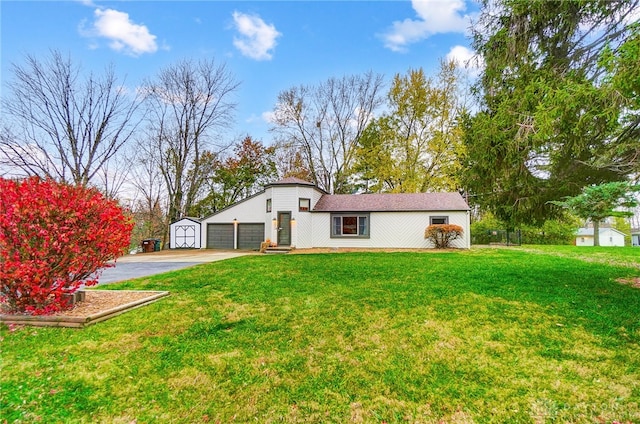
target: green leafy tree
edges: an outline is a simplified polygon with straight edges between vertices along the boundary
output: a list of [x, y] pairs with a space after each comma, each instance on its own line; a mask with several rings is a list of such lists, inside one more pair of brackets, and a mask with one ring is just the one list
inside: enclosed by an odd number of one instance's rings
[[[549, 200], [575, 195], [585, 186], [623, 179], [629, 170], [621, 167], [598, 165], [598, 159], [607, 156], [615, 144], [611, 141], [621, 134], [630, 103], [628, 96], [619, 94], [610, 74], [629, 70], [628, 61], [621, 59], [622, 50], [633, 33], [633, 25], [629, 25], [629, 15], [637, 6], [637, 2], [596, 0], [576, 2], [564, 1], [488, 0], [483, 2], [483, 12], [474, 30], [474, 46], [487, 64], [477, 89], [481, 98], [481, 111], [465, 122], [465, 162], [464, 187], [474, 194], [479, 205], [492, 211], [512, 228], [524, 223], [539, 224], [555, 215]], [[606, 53], [611, 57], [608, 69], [602, 59]], [[613, 64], [625, 64], [617, 69]]]
[[254, 141], [248, 136], [234, 147], [234, 154], [224, 159], [215, 158], [211, 173], [207, 183], [208, 191], [207, 195], [190, 210], [190, 214], [197, 216], [204, 216], [215, 212], [257, 192], [267, 183], [273, 180], [277, 175], [274, 157], [275, 149], [271, 147], [265, 147], [260, 141]]
[[442, 61], [438, 75], [434, 80], [427, 78], [422, 69], [410, 70], [406, 76], [396, 75], [388, 94], [388, 112], [369, 125], [359, 140], [357, 153], [358, 159], [354, 169], [365, 183], [366, 190], [376, 192], [421, 192], [437, 190], [456, 190], [459, 186], [458, 174], [461, 167], [459, 159], [462, 148], [462, 129], [457, 120], [461, 107], [458, 72], [454, 63]]
[[[585, 187], [579, 195], [567, 198], [562, 201], [553, 201], [549, 203], [570, 209], [574, 214], [581, 218], [591, 220], [593, 224], [594, 234], [594, 245], [599, 247], [599, 225], [602, 220], [608, 217], [628, 217], [634, 215], [629, 210], [638, 204], [633, 193], [640, 191], [640, 186], [633, 186], [627, 182], [611, 182], [603, 184]], [[626, 210], [620, 210], [625, 207]]]

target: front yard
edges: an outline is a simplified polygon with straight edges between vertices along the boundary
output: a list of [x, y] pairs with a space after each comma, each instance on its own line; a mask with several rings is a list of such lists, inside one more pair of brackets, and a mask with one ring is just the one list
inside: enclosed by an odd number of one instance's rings
[[587, 423], [640, 422], [640, 289], [615, 281], [640, 277], [640, 249], [612, 250], [611, 260], [582, 260], [591, 257], [588, 247], [557, 249], [474, 249], [470, 251], [320, 254], [242, 257], [116, 285], [109, 289], [168, 290], [172, 295], [153, 304], [81, 330], [48, 328], [0, 328], [0, 421], [15, 422], [193, 423], [198, 422], [475, 423]]

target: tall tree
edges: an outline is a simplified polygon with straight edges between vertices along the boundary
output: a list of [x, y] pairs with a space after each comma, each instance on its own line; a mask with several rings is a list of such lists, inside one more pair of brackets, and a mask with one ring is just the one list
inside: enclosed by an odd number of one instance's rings
[[139, 105], [137, 97], [128, 92], [116, 77], [113, 68], [108, 68], [103, 75], [84, 74], [80, 67], [54, 49], [46, 60], [40, 60], [32, 55], [26, 56], [25, 64], [12, 64], [13, 79], [8, 86], [10, 94], [2, 106], [4, 126], [0, 139], [0, 164], [14, 168], [19, 173], [51, 178], [84, 186], [91, 184], [101, 186], [100, 180], [110, 176], [106, 166], [131, 138], [141, 118], [136, 112]]
[[354, 164], [357, 141], [372, 118], [374, 112], [381, 104], [383, 100], [380, 92], [383, 86], [383, 79], [381, 75], [370, 72], [362, 75], [346, 76], [340, 79], [331, 78], [317, 86], [299, 86], [281, 92], [278, 96], [278, 103], [275, 109], [275, 125], [273, 129], [281, 137], [297, 146], [303, 154], [314, 183], [320, 188], [333, 193], [343, 193], [351, 191], [349, 180], [352, 165]]
[[550, 203], [569, 209], [577, 216], [584, 219], [588, 219], [593, 223], [594, 235], [594, 245], [599, 247], [599, 225], [602, 220], [609, 217], [629, 217], [633, 215], [632, 209], [638, 204], [634, 196], [635, 192], [640, 191], [640, 186], [633, 186], [625, 181], [623, 182], [613, 182], [585, 187], [579, 195], [567, 198], [562, 201], [553, 201]]
[[168, 220], [174, 221], [181, 217], [194, 205], [201, 193], [205, 180], [209, 174], [210, 156], [205, 155], [205, 151], [223, 147], [213, 142], [217, 131], [227, 127], [232, 120], [236, 105], [231, 99], [239, 84], [223, 64], [218, 65], [212, 60], [202, 60], [197, 62], [183, 60], [161, 70], [155, 79], [147, 83], [144, 90], [147, 95], [149, 131], [148, 143], [152, 146], [152, 155], [162, 175], [168, 195]]
[[409, 192], [420, 192], [440, 190], [454, 190], [460, 187], [458, 176], [461, 167], [459, 159], [462, 153], [462, 133], [458, 118], [463, 109], [455, 63], [442, 61], [439, 72], [434, 81], [426, 77], [422, 69], [409, 71], [406, 76], [395, 75], [388, 96], [388, 112], [370, 124], [359, 140], [355, 170], [360, 172], [368, 191]]
[[467, 152], [464, 184], [480, 205], [491, 210], [511, 227], [530, 222], [541, 222], [554, 212], [547, 201], [577, 194], [583, 186], [618, 180], [624, 176], [625, 170], [598, 166], [596, 161], [610, 150], [612, 140], [619, 132], [625, 103], [605, 81], [606, 70], [601, 61], [604, 50], [612, 51], [615, 56], [630, 34], [629, 15], [637, 5], [638, 1], [593, 0], [575, 1], [484, 0], [482, 15], [474, 29], [474, 46], [487, 63], [478, 90], [482, 97], [482, 110], [466, 125], [465, 142]]
[[223, 159], [216, 157], [211, 172], [206, 182], [207, 192], [206, 196], [192, 207], [190, 214], [198, 216], [206, 216], [260, 191], [265, 184], [274, 180], [277, 174], [274, 157], [275, 147], [265, 147], [261, 142], [253, 140], [250, 136], [246, 136], [243, 140], [234, 147], [234, 154]]

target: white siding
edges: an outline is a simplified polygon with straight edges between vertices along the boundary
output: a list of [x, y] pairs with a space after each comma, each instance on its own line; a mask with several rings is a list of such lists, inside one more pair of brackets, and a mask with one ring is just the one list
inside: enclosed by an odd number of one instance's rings
[[[603, 247], [617, 246], [622, 247], [625, 245], [624, 235], [620, 233], [609, 228], [600, 229], [599, 244]], [[594, 237], [591, 235], [578, 235], [576, 238], [576, 246], [594, 246]]]
[[201, 246], [206, 246], [206, 241], [207, 233], [206, 229], [208, 223], [233, 223], [235, 219], [239, 223], [265, 223], [265, 233], [267, 233], [271, 225], [266, 223], [266, 197], [264, 192], [260, 194], [235, 204], [223, 210], [216, 214], [202, 220], [201, 242]]
[[177, 248], [176, 243], [176, 233], [179, 226], [192, 226], [196, 236], [194, 242], [194, 248], [201, 248], [201, 237], [199, 236], [201, 233], [201, 224], [190, 219], [184, 218], [175, 222], [170, 225], [170, 248], [173, 249]]
[[353, 238], [343, 237], [331, 238], [330, 219], [331, 213], [313, 213], [313, 247], [351, 247], [374, 248], [427, 248], [432, 247], [424, 237], [424, 231], [429, 225], [429, 216], [449, 216], [449, 223], [461, 226], [464, 231], [463, 239], [453, 241], [453, 247], [470, 248], [469, 225], [469, 215], [467, 211], [443, 212], [370, 212], [370, 238]]

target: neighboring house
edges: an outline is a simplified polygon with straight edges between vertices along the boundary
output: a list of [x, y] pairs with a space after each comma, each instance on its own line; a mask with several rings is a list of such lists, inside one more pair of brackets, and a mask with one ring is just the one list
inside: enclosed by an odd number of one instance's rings
[[640, 228], [636, 228], [631, 230], [631, 245], [635, 247], [640, 247]]
[[[625, 234], [613, 228], [599, 228], [599, 242], [600, 246], [625, 246]], [[576, 246], [594, 246], [594, 228], [579, 228], [576, 234]]]
[[198, 218], [186, 217], [170, 224], [170, 249], [187, 248], [201, 248], [201, 242], [202, 238], [201, 233], [201, 224]]
[[267, 239], [281, 247], [285, 246], [300, 248], [327, 247], [334, 248], [346, 247], [367, 248], [423, 248], [432, 247], [424, 238], [424, 230], [431, 224], [455, 224], [461, 226], [464, 232], [463, 238], [453, 241], [453, 247], [470, 248], [470, 223], [469, 207], [459, 193], [380, 194], [330, 195], [308, 182], [295, 178], [286, 178], [268, 185], [262, 191], [201, 220], [201, 247], [223, 249], [258, 249], [261, 243]]

